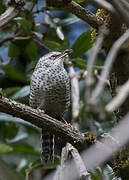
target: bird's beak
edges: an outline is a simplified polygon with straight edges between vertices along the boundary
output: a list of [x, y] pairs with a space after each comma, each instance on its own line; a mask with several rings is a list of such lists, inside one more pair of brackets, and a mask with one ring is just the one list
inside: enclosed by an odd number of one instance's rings
[[65, 51], [60, 54], [62, 55], [59, 55], [58, 59], [61, 59], [68, 56], [71, 52], [72, 54], [72, 49], [69, 49], [65, 50]]

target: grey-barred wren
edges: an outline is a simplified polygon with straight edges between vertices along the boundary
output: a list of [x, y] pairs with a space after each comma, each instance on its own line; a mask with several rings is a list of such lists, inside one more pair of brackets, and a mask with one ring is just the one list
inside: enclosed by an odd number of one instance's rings
[[[40, 58], [36, 66], [31, 78], [30, 89], [30, 106], [34, 108], [38, 108], [44, 110], [45, 113], [54, 118], [60, 120], [63, 118], [64, 112], [68, 109], [70, 102], [70, 83], [68, 75], [64, 67], [63, 62], [67, 57], [68, 59], [68, 55], [71, 51], [72, 50], [67, 50], [63, 52], [51, 52]], [[42, 129], [42, 159], [44, 163], [51, 163], [53, 162], [54, 150], [54, 135], [44, 129]]]

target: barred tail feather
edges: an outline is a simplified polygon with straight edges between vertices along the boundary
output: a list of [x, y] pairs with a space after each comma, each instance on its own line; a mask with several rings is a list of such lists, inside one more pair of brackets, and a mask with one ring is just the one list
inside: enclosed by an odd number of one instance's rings
[[42, 128], [41, 135], [42, 142], [41, 140], [42, 145], [41, 143], [42, 149], [42, 153], [41, 151], [42, 156], [41, 158], [43, 163], [48, 164], [49, 164], [53, 163], [54, 159], [54, 135], [50, 134], [51, 133], [44, 131]]

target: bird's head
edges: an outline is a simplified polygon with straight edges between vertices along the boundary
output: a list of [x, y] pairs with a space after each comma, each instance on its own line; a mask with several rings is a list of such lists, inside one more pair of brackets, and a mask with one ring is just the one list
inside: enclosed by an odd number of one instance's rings
[[68, 49], [62, 52], [54, 51], [56, 52], [51, 52], [43, 56], [40, 60], [44, 65], [50, 67], [48, 66], [57, 65], [63, 65], [64, 60], [68, 58], [68, 55], [73, 51], [70, 49]]

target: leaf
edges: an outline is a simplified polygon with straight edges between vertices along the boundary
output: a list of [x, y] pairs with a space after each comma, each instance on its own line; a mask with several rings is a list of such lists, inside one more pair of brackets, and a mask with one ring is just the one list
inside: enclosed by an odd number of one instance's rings
[[78, 57], [82, 55], [88, 50], [92, 47], [93, 43], [91, 39], [91, 31], [89, 28], [89, 30], [81, 34], [74, 44], [73, 43], [72, 50], [73, 48], [73, 52], [70, 57], [70, 58], [74, 58]]
[[13, 139], [6, 141], [9, 143], [15, 143], [25, 139], [28, 137], [28, 134], [23, 132], [19, 132], [18, 135], [16, 135]]
[[30, 86], [25, 86], [18, 91], [12, 96], [11, 97], [11, 98], [16, 99], [18, 99], [28, 96], [30, 92]]
[[20, 53], [19, 47], [14, 44], [15, 43], [10, 43], [8, 52], [8, 56], [13, 57], [15, 57], [19, 55]]
[[52, 19], [54, 19], [53, 16], [52, 17], [50, 13], [47, 13], [48, 19], [47, 20], [51, 28], [57, 28], [57, 23]]
[[62, 50], [61, 44], [57, 42], [49, 40], [46, 40], [45, 42], [45, 46], [46, 45], [53, 49], [58, 51]]
[[14, 93], [20, 89], [20, 87], [12, 87], [14, 88], [9, 88], [2, 90], [3, 94], [6, 95], [6, 96]]
[[0, 144], [0, 153], [8, 153], [14, 150], [13, 149], [13, 148], [8, 145], [4, 144]]
[[18, 143], [16, 144], [10, 144], [10, 146], [14, 149], [10, 152], [8, 153], [10, 154], [19, 153], [23, 153], [28, 154], [31, 155], [29, 154], [39, 155], [39, 152], [38, 152], [31, 146], [27, 144], [23, 144], [19, 143], [21, 144]]
[[9, 122], [14, 121], [12, 122], [23, 124], [24, 126], [28, 126], [38, 130], [38, 128], [32, 124], [19, 118], [14, 117], [11, 115], [9, 115], [5, 113], [0, 112], [0, 122]]
[[6, 8], [5, 4], [1, 1], [0, 2], [0, 14], [5, 13], [3, 12], [7, 9]]
[[6, 124], [6, 137], [7, 139], [11, 139], [15, 138], [17, 134], [19, 129], [15, 122], [12, 121]]
[[24, 52], [27, 57], [28, 58], [30, 59], [28, 60], [37, 60], [38, 58], [37, 46], [36, 45], [34, 41], [32, 40], [26, 45], [25, 50]]
[[28, 163], [26, 159], [21, 159], [20, 163], [18, 164], [17, 171], [19, 172], [23, 172], [24, 173], [26, 171], [24, 170], [28, 168]]
[[73, 61], [73, 62], [76, 68], [77, 67], [81, 69], [86, 69], [87, 63], [86, 61], [80, 59], [76, 59], [76, 61]]
[[32, 31], [35, 36], [37, 36], [37, 39], [38, 37], [41, 41], [43, 37], [43, 34], [39, 32]]
[[77, 22], [81, 20], [80, 19], [74, 15], [70, 15], [70, 17], [68, 18], [66, 18], [58, 22], [57, 25], [63, 27], [64, 26], [68, 26], [69, 25]]
[[24, 74], [22, 74], [19, 70], [12, 66], [8, 65], [4, 66], [2, 68], [4, 71], [7, 77], [10, 79], [16, 80], [22, 82], [22, 83], [25, 82], [26, 79]]
[[80, 3], [84, 2], [84, 0], [74, 0], [75, 2]]
[[13, 19], [15, 20], [14, 21], [20, 24], [25, 28], [28, 30], [31, 30], [32, 26], [32, 23], [24, 18], [22, 17], [17, 17]]
[[69, 40], [65, 38], [62, 43], [61, 46], [63, 51], [64, 50], [65, 50], [69, 48]]

